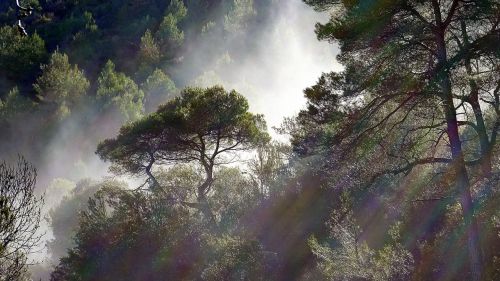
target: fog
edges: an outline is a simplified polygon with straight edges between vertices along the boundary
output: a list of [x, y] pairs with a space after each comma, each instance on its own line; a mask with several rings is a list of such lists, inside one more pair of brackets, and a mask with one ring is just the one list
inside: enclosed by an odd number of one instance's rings
[[[179, 81], [177, 87], [192, 86], [209, 86], [220, 83], [227, 89], [234, 89], [248, 98], [251, 112], [264, 114], [270, 133], [277, 137], [272, 128], [280, 125], [284, 117], [291, 117], [306, 105], [302, 90], [314, 84], [322, 72], [328, 72], [342, 68], [335, 60], [337, 49], [333, 44], [318, 41], [314, 32], [315, 23], [326, 21], [328, 15], [315, 12], [300, 0], [274, 1], [274, 9], [270, 15], [265, 27], [260, 30], [254, 38], [244, 38], [245, 43], [251, 40], [255, 48], [247, 53], [237, 52], [239, 42], [227, 41], [223, 38], [208, 38], [195, 43], [197, 47], [194, 52], [186, 54], [191, 60], [181, 64], [174, 71], [174, 80]], [[39, 185], [47, 186], [55, 178], [64, 178], [74, 181], [89, 177], [96, 178], [110, 176], [107, 172], [108, 165], [100, 160], [94, 153], [97, 143], [104, 138], [115, 136], [121, 124], [111, 120], [93, 120], [95, 113], [89, 108], [63, 124], [42, 153], [42, 163], [39, 167]], [[221, 42], [221, 46], [216, 46], [222, 52], [214, 55], [210, 52], [206, 52], [213, 42]], [[211, 63], [201, 63], [216, 61], [215, 66]], [[88, 124], [97, 123], [89, 128]], [[86, 125], [88, 130], [81, 130]], [[216, 57], [207, 57], [208, 54]]]
[[[302, 90], [309, 86], [313, 85], [321, 73], [341, 68], [334, 61], [336, 49], [326, 42], [318, 42], [314, 33], [314, 26], [317, 21], [323, 21], [325, 14], [322, 18], [299, 0], [291, 0], [284, 3], [279, 3], [280, 14], [259, 40], [259, 49], [256, 57], [248, 57], [239, 65], [235, 67], [232, 71], [241, 77], [241, 81], [254, 87], [254, 95], [247, 95], [252, 111], [264, 114], [268, 123], [269, 127], [279, 126], [283, 118], [295, 115], [300, 109], [304, 107], [305, 101]], [[236, 83], [235, 88], [245, 95], [245, 86]]]
[[[322, 72], [342, 69], [335, 59], [338, 50], [333, 44], [318, 41], [314, 32], [316, 22], [325, 22], [329, 15], [325, 13], [319, 13], [314, 11], [300, 0], [275, 1], [266, 26], [257, 32], [256, 37], [248, 38], [241, 40], [257, 46], [247, 53], [238, 52], [237, 48], [242, 41], [226, 43], [226, 50], [236, 50], [220, 54], [220, 58], [216, 62], [215, 70], [211, 69], [207, 70], [198, 77], [193, 77], [199, 70], [199, 62], [209, 60], [204, 55], [206, 48], [200, 46], [201, 53], [190, 54], [190, 58], [196, 58], [196, 63], [192, 69], [188, 69], [182, 74], [193, 79], [187, 84], [203, 86], [209, 86], [214, 83], [221, 84], [227, 88], [236, 90], [248, 98], [251, 112], [264, 114], [269, 128], [280, 125], [284, 117], [294, 116], [306, 104], [302, 90], [314, 84]], [[271, 129], [272, 136], [277, 137]], [[208, 43], [200, 41], [202, 45]], [[209, 42], [214, 42], [212, 37]]]
[[[225, 38], [205, 38], [196, 42], [197, 48], [191, 49], [177, 68], [171, 71], [173, 78], [179, 87], [192, 85], [203, 86], [221, 84], [227, 89], [234, 89], [247, 97], [252, 112], [264, 114], [272, 137], [285, 141], [286, 137], [277, 135], [272, 128], [280, 125], [284, 117], [291, 117], [306, 105], [302, 90], [313, 84], [322, 73], [341, 69], [334, 59], [338, 49], [331, 44], [317, 41], [314, 31], [315, 22], [325, 22], [328, 15], [315, 12], [299, 0], [274, 1], [274, 7], [263, 27], [257, 32], [241, 35], [234, 40], [225, 40]], [[121, 124], [107, 120], [92, 120], [92, 109], [88, 109], [62, 125], [48, 146], [44, 147], [38, 167], [40, 190], [47, 190], [47, 203], [46, 212], [58, 204], [64, 195], [68, 193], [77, 181], [87, 178], [99, 179], [105, 177], [116, 177], [108, 173], [108, 164], [100, 160], [94, 153], [98, 141], [115, 135]], [[49, 268], [54, 265], [49, 264], [46, 249], [32, 256]], [[243, 37], [243, 42], [251, 42], [253, 47], [242, 52], [238, 52]], [[82, 126], [93, 122], [98, 123], [97, 127], [90, 130], [82, 130]], [[47, 223], [43, 227], [47, 234], [45, 240], [51, 240], [52, 236]], [[43, 273], [37, 272], [36, 277], [44, 277]], [[213, 46], [214, 42], [219, 42], [220, 46]], [[207, 52], [216, 48], [219, 52]], [[45, 271], [39, 267], [35, 271]], [[68, 185], [67, 189], [60, 187]]]

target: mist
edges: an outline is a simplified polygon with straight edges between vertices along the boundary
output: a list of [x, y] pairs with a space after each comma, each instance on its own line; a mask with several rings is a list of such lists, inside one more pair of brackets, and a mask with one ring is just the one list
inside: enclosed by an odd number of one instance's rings
[[[302, 90], [313, 84], [323, 72], [341, 70], [341, 66], [334, 59], [338, 51], [337, 47], [327, 42], [318, 41], [314, 32], [315, 23], [327, 21], [328, 14], [316, 12], [299, 0], [274, 1], [272, 10], [264, 26], [255, 34], [242, 34], [236, 42], [222, 38], [208, 38], [192, 43], [186, 41], [186, 45], [196, 45], [195, 50], [183, 55], [191, 59], [175, 67], [172, 71], [179, 88], [190, 86], [200, 86], [205, 87], [221, 84], [227, 89], [234, 89], [245, 96], [249, 102], [251, 112], [264, 114], [269, 130], [275, 137], [279, 137], [272, 128], [279, 126], [285, 117], [292, 117], [306, 105]], [[88, 106], [85, 110], [63, 123], [41, 154], [42, 163], [39, 168], [39, 184], [46, 186], [53, 178], [65, 178], [75, 182], [87, 177], [98, 178], [112, 175], [106, 172], [108, 166], [94, 154], [98, 141], [115, 136], [122, 124], [117, 120], [101, 118], [97, 121], [95, 109]], [[252, 43], [255, 47], [249, 52], [237, 51], [242, 41]], [[220, 53], [207, 52], [207, 49], [217, 49]], [[213, 42], [221, 42], [221, 46], [213, 46]]]
[[[316, 12], [299, 0], [290, 0], [286, 1], [275, 1], [265, 24], [251, 34], [244, 34], [243, 38], [238, 37], [234, 40], [222, 38], [209, 38], [196, 44], [198, 52], [189, 53], [190, 61], [180, 66], [182, 73], [176, 73], [180, 80], [184, 80], [186, 84], [206, 87], [215, 84], [221, 84], [228, 89], [234, 89], [248, 98], [251, 112], [264, 114], [269, 128], [279, 126], [285, 117], [291, 117], [304, 107], [305, 101], [302, 90], [313, 84], [323, 72], [341, 70], [341, 66], [334, 59], [338, 51], [337, 47], [327, 42], [318, 41], [314, 32], [316, 22], [325, 22], [330, 16], [326, 13], [320, 13]], [[214, 57], [209, 49], [220, 49], [218, 56]], [[215, 61], [215, 66], [211, 62], [207, 67], [202, 63]], [[214, 42], [220, 42], [221, 46], [213, 46]], [[279, 137], [271, 130], [274, 137]], [[208, 53], [213, 57], [207, 57]]]
[[[302, 90], [313, 84], [322, 73], [342, 69], [334, 59], [338, 50], [333, 44], [318, 41], [314, 32], [315, 23], [327, 21], [328, 14], [315, 12], [299, 0], [273, 1], [271, 10], [263, 22], [249, 22], [245, 32], [229, 38], [219, 34], [199, 38], [196, 42], [185, 42], [185, 46], [195, 46], [186, 51], [178, 65], [166, 68], [179, 88], [190, 86], [208, 87], [219, 83], [227, 89], [234, 89], [245, 96], [249, 102], [251, 112], [264, 115], [270, 132], [273, 138], [287, 142], [286, 137], [278, 135], [272, 128], [279, 127], [285, 117], [293, 116], [306, 105]], [[47, 199], [44, 212], [46, 217], [50, 209], [58, 205], [64, 196], [69, 195], [77, 182], [87, 178], [95, 180], [106, 178], [118, 178], [129, 182], [131, 186], [138, 183], [136, 179], [119, 177], [108, 172], [109, 165], [98, 158], [94, 152], [99, 141], [116, 135], [122, 123], [118, 120], [102, 118], [97, 120], [95, 108], [88, 104], [84, 109], [62, 123], [50, 142], [38, 151], [39, 155], [35, 155], [39, 175], [38, 182], [39, 190], [46, 192]], [[41, 264], [34, 268], [35, 278], [46, 278], [54, 265], [46, 249], [42, 249], [32, 257]], [[52, 239], [50, 223], [46, 222], [41, 230], [46, 232], [44, 244]]]
[[0, 160], [0, 276], [0, 280], [338, 280], [351, 279], [384, 280], [500, 280], [500, 147], [497, 140], [500, 127], [500, 86], [498, 44], [500, 6], [494, 1], [469, 2], [459, 1], [378, 1], [357, 5], [348, 1], [312, 0], [146, 0], [81, 1], [12, 0], [0, 2]]

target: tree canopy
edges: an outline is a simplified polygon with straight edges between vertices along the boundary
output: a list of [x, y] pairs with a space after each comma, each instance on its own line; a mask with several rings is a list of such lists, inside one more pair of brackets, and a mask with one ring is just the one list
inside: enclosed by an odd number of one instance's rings
[[76, 65], [74, 66], [70, 65], [66, 54], [63, 54], [56, 51], [51, 56], [47, 65], [41, 65], [42, 75], [37, 78], [34, 88], [38, 95], [45, 102], [57, 104], [60, 112], [69, 112], [71, 107], [72, 108], [82, 103], [81, 100], [86, 93], [90, 85], [84, 74]]
[[[99, 144], [96, 152], [105, 160], [109, 160], [114, 164], [115, 171], [131, 173], [136, 175], [145, 174], [149, 177], [150, 185], [153, 189], [158, 187], [158, 183], [153, 174], [153, 165], [165, 165], [179, 163], [195, 163], [203, 168], [206, 174], [204, 181], [197, 189], [197, 198], [199, 204], [207, 204], [206, 197], [212, 186], [214, 168], [222, 164], [228, 164], [234, 161], [235, 153], [244, 151], [268, 141], [265, 124], [262, 116], [249, 113], [247, 100], [235, 91], [226, 91], [219, 86], [208, 88], [188, 88], [182, 91], [179, 96], [159, 107], [157, 111], [137, 121], [122, 127], [119, 134], [116, 138], [106, 140]], [[209, 216], [205, 205], [205, 215]]]
[[[386, 174], [409, 174], [420, 165], [446, 165], [451, 178], [445, 183], [454, 198], [458, 198], [462, 209], [462, 216], [466, 230], [470, 275], [471, 280], [482, 280], [483, 262], [477, 219], [474, 214], [473, 183], [491, 175], [491, 147], [495, 145], [500, 117], [498, 113], [488, 124], [484, 122], [486, 111], [498, 111], [498, 68], [498, 53], [493, 46], [497, 45], [500, 31], [498, 27], [498, 3], [491, 1], [466, 2], [457, 0], [445, 1], [344, 1], [304, 1], [319, 10], [332, 10], [332, 18], [328, 23], [315, 26], [318, 38], [335, 42], [340, 45], [341, 53], [338, 58], [347, 67], [342, 76], [334, 75], [323, 76], [317, 86], [306, 91], [309, 101], [309, 110], [302, 115], [300, 124], [320, 124], [326, 120], [329, 132], [316, 131], [315, 135], [324, 135], [332, 143], [344, 150], [336, 150], [350, 158], [361, 147], [381, 146], [382, 155], [391, 156], [391, 161], [367, 178], [370, 184]], [[467, 149], [468, 141], [460, 128], [470, 125], [476, 134], [475, 144], [481, 151], [476, 159]], [[405, 132], [395, 140], [388, 141], [387, 137], [397, 129]], [[480, 162], [481, 172], [471, 166]], [[297, 139], [303, 139], [301, 132], [297, 131]]]
[[135, 82], [124, 74], [119, 72], [116, 72], [114, 63], [112, 61], [108, 61], [102, 70], [98, 79], [97, 99], [102, 105], [104, 109], [110, 112], [118, 112], [124, 120], [127, 121], [138, 119], [141, 115], [143, 111], [143, 106], [142, 102], [144, 95]]

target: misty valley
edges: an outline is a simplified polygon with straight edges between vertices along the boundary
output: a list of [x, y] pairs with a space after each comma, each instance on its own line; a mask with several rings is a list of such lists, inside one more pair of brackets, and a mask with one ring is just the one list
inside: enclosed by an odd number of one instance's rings
[[447, 280], [500, 281], [500, 144], [500, 2], [496, 0], [71, 0], [1, 0], [0, 5], [0, 281], [110, 281], [209, 280], [352, 281]]

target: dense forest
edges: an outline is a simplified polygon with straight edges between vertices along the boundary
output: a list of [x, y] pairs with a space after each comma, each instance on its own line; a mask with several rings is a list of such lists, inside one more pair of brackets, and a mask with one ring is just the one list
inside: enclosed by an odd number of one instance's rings
[[[494, 0], [77, 0], [7, 0], [0, 2], [0, 281], [34, 280], [69, 281], [142, 280], [500, 280], [500, 48], [500, 1]], [[304, 93], [300, 111], [277, 121], [266, 112], [293, 110], [291, 89]], [[320, 52], [318, 48], [304, 48], [285, 40], [292, 37], [302, 44], [321, 42], [337, 51]], [[299, 89], [296, 76], [314, 75], [316, 82]], [[272, 29], [279, 18], [288, 18], [283, 29]], [[329, 61], [332, 69], [319, 70], [320, 61]], [[289, 95], [278, 98], [277, 85]]]

